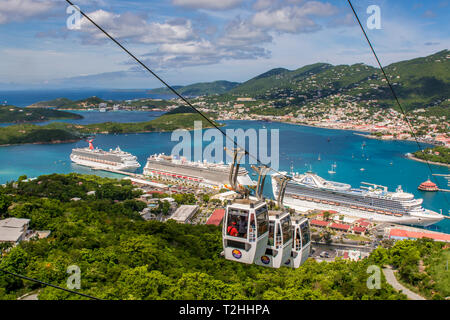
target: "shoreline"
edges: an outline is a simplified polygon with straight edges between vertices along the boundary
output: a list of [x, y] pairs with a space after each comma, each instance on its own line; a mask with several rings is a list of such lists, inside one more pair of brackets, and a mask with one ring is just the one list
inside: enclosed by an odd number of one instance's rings
[[449, 168], [450, 168], [450, 164], [441, 163], [437, 162], [428, 161], [421, 159], [415, 157], [414, 155], [410, 154], [405, 156], [407, 157], [405, 158], [409, 158], [408, 159], [424, 163], [428, 163], [434, 165], [445, 166]]

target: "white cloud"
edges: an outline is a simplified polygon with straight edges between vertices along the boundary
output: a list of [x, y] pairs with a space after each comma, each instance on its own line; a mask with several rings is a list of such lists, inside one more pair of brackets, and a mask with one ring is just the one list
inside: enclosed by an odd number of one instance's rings
[[192, 8], [199, 9], [211, 9], [222, 10], [227, 9], [234, 8], [241, 4], [244, 0], [173, 0], [172, 2], [174, 5]]
[[267, 29], [272, 29], [281, 32], [296, 33], [309, 32], [313, 32], [321, 29], [321, 26], [314, 21], [311, 16], [327, 17], [336, 14], [338, 10], [336, 7], [329, 3], [324, 3], [316, 1], [308, 1], [299, 6], [281, 6], [281, 7], [265, 9], [254, 14], [251, 20], [255, 26]]
[[0, 0], [0, 24], [3, 24], [11, 22], [22, 21], [31, 18], [44, 15], [49, 13], [55, 6], [56, 2], [51, 0]]
[[[116, 14], [102, 10], [98, 10], [88, 14], [89, 17], [108, 32], [112, 36], [117, 39], [126, 39], [131, 42], [147, 44], [153, 44], [168, 43], [182, 41], [187, 41], [197, 38], [193, 29], [191, 21], [182, 19], [167, 21], [163, 23], [155, 22], [147, 22], [146, 17], [144, 16], [131, 13]], [[100, 31], [89, 21], [83, 17], [81, 24], [81, 31], [87, 34], [84, 38], [85, 43], [97, 43], [101, 40], [107, 37]]]
[[303, 15], [297, 8], [287, 7], [274, 10], [266, 10], [256, 13], [252, 18], [252, 22], [255, 26], [268, 29], [272, 29], [283, 32], [295, 33], [298, 32], [309, 32], [319, 30], [321, 27], [308, 17]]
[[225, 32], [224, 36], [219, 39], [218, 42], [221, 46], [233, 47], [240, 46], [245, 46], [261, 44], [272, 41], [272, 37], [265, 30], [256, 27], [247, 21], [244, 21], [238, 18], [227, 24], [229, 25], [225, 28]]

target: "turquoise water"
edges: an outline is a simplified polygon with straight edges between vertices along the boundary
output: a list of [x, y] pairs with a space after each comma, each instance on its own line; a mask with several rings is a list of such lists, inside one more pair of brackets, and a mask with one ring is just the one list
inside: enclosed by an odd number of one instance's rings
[[[449, 210], [444, 193], [423, 193], [416, 188], [431, 175], [426, 164], [406, 159], [403, 154], [417, 150], [417, 145], [412, 142], [383, 141], [366, 139], [348, 131], [332, 130], [276, 123], [269, 123], [249, 121], [225, 121], [226, 128], [259, 129], [280, 129], [280, 170], [289, 171], [292, 162], [295, 172], [304, 172], [310, 168], [326, 179], [348, 183], [355, 187], [359, 187], [361, 181], [385, 185], [391, 190], [401, 184], [404, 190], [424, 199], [424, 207], [447, 214]], [[0, 147], [0, 182], [15, 180], [21, 175], [25, 174], [29, 177], [35, 177], [43, 174], [76, 172], [101, 174], [70, 163], [69, 156], [73, 148], [85, 146], [86, 142], [81, 142], [53, 145], [27, 145]], [[169, 154], [176, 142], [171, 142], [171, 133], [143, 133], [141, 134], [101, 135], [96, 136], [95, 144], [102, 149], [114, 148], [119, 145], [122, 149], [132, 153], [138, 157], [138, 161], [144, 166], [147, 158], [150, 154], [162, 152]], [[450, 233], [450, 221], [446, 220], [429, 228]], [[432, 166], [434, 173], [450, 174], [449, 168], [440, 166]], [[267, 179], [265, 190], [266, 196], [271, 196], [270, 179]], [[440, 187], [446, 188], [446, 179], [437, 176]], [[328, 171], [336, 161], [335, 175], [330, 175]], [[107, 173], [100, 173], [105, 176], [117, 176]], [[322, 161], [317, 161], [319, 153]], [[367, 145], [362, 149], [363, 141]], [[365, 167], [365, 171], [359, 170]]]

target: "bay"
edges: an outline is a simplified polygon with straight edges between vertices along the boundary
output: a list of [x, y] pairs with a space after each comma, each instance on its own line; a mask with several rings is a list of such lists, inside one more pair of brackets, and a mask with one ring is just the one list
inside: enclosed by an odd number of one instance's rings
[[[254, 121], [224, 121], [225, 129], [279, 129], [280, 170], [290, 172], [291, 165], [299, 173], [311, 170], [326, 179], [350, 184], [354, 187], [359, 187], [361, 182], [368, 182], [387, 186], [391, 191], [401, 184], [405, 191], [413, 193], [416, 197], [424, 199], [424, 207], [438, 212], [442, 210], [447, 215], [449, 210], [446, 198], [450, 194], [438, 193], [426, 193], [417, 190], [417, 186], [431, 175], [426, 164], [405, 158], [405, 153], [417, 151], [417, 146], [414, 142], [372, 140], [356, 135], [351, 131], [333, 130], [279, 123], [270, 123]], [[74, 143], [47, 145], [24, 145], [0, 147], [0, 183], [14, 180], [24, 174], [31, 178], [44, 174], [77, 172], [114, 177], [119, 177], [118, 175], [91, 170], [71, 163], [69, 157], [72, 149], [76, 147], [84, 147], [86, 142], [81, 141]], [[140, 134], [97, 135], [95, 142], [96, 146], [105, 149], [120, 147], [124, 150], [136, 155], [142, 168], [137, 172], [141, 172], [149, 155], [162, 152], [169, 154], [178, 141], [171, 141], [171, 133], [142, 133]], [[434, 230], [450, 233], [450, 221], [446, 220], [428, 228]], [[433, 173], [450, 174], [450, 168], [432, 165]], [[272, 197], [270, 179], [266, 179], [265, 196]], [[436, 177], [440, 186], [445, 189], [446, 180], [441, 177]], [[331, 175], [327, 172], [336, 162], [336, 174]], [[203, 148], [209, 143], [204, 142]], [[317, 160], [320, 153], [321, 161]], [[250, 164], [244, 164], [249, 169]]]

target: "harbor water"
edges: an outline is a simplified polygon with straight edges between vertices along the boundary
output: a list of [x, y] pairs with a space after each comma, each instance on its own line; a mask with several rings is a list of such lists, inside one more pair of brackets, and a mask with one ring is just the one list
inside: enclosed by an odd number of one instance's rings
[[[413, 193], [416, 197], [424, 199], [423, 207], [448, 215], [449, 209], [447, 199], [450, 195], [441, 192], [431, 193], [418, 191], [417, 186], [432, 175], [426, 164], [407, 159], [404, 154], [417, 150], [417, 145], [413, 142], [372, 140], [356, 135], [351, 131], [333, 130], [273, 122], [271, 123], [255, 121], [224, 121], [225, 129], [278, 129], [280, 133], [279, 148], [279, 170], [289, 172], [293, 170], [300, 173], [311, 170], [326, 179], [347, 183], [359, 188], [362, 181], [386, 186], [392, 191], [400, 184], [404, 191]], [[0, 147], [0, 183], [15, 180], [20, 176], [36, 177], [43, 174], [76, 172], [115, 177], [119, 175], [98, 171], [94, 171], [71, 163], [69, 156], [73, 148], [87, 146], [85, 140], [73, 143], [42, 145], [23, 145]], [[156, 153], [164, 153], [169, 154], [178, 141], [171, 141], [171, 132], [155, 133], [96, 135], [95, 145], [106, 150], [119, 146], [124, 150], [137, 156], [139, 162], [143, 168], [149, 155]], [[97, 121], [105, 115], [98, 112], [83, 112], [84, 120], [71, 120], [79, 123]], [[428, 228], [434, 230], [450, 233], [450, 221], [446, 220]], [[432, 165], [433, 172], [439, 174], [450, 174], [450, 168]], [[264, 194], [272, 198], [271, 179], [267, 179]], [[442, 177], [436, 177], [440, 187], [445, 189], [447, 181]], [[126, 112], [138, 118], [142, 119], [142, 112]], [[335, 175], [327, 172], [335, 162]], [[117, 122], [121, 121], [121, 112], [114, 116]], [[250, 170], [248, 162], [245, 167]], [[203, 147], [210, 143], [204, 142]]]

